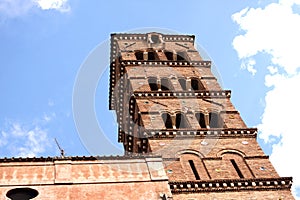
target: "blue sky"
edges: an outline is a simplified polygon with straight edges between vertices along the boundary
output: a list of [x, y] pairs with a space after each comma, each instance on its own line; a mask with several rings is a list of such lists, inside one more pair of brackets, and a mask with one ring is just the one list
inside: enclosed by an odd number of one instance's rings
[[[1, 60], [0, 71], [0, 157], [23, 156], [51, 156], [60, 155], [53, 138], [57, 139], [68, 155], [84, 155], [121, 152], [121, 146], [116, 143], [116, 123], [113, 115], [107, 110], [108, 78], [107, 66], [101, 67], [101, 78], [95, 88], [95, 115], [104, 134], [113, 145], [112, 150], [96, 140], [91, 144], [83, 138], [87, 135], [76, 129], [72, 104], [76, 81], [86, 60], [90, 59], [98, 49], [106, 47], [110, 34], [114, 32], [127, 32], [134, 29], [143, 30], [148, 27], [172, 30], [182, 34], [195, 34], [197, 43], [210, 55], [220, 76], [219, 80], [224, 89], [232, 89], [232, 101], [249, 127], [258, 127], [260, 131], [258, 140], [281, 176], [294, 176], [294, 187], [300, 188], [299, 164], [295, 158], [295, 152], [299, 151], [298, 138], [298, 113], [300, 112], [298, 88], [300, 81], [300, 64], [297, 53], [300, 47], [300, 30], [297, 25], [300, 21], [300, 0], [273, 1], [269, 0], [221, 1], [214, 0], [208, 1], [199, 0], [191, 1], [110, 1], [106, 2], [93, 0], [88, 1], [70, 0], [0, 0], [0, 56]], [[88, 137], [93, 137], [92, 133], [87, 133]]]

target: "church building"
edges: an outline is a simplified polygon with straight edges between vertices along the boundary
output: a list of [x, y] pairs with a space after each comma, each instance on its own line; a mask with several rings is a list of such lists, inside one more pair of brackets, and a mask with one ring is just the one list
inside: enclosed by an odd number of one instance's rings
[[205, 60], [195, 47], [195, 35], [172, 35], [153, 32], [140, 34], [125, 33], [111, 34], [109, 100], [109, 109], [116, 112], [118, 127], [116, 138], [124, 146], [124, 156], [88, 156], [21, 158], [0, 158], [0, 199], [23, 200], [35, 199], [82, 200], [184, 200], [252, 200], [256, 199], [273, 200], [294, 200], [291, 193], [292, 177], [280, 177], [269, 160], [269, 156], [264, 153], [257, 141], [257, 128], [248, 128], [239, 113], [231, 102], [231, 90], [223, 90], [211, 70], [212, 64], [210, 60]]

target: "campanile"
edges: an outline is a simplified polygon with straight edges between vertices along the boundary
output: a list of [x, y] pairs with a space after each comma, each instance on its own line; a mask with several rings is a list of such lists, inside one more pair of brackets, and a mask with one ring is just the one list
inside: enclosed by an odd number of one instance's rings
[[211, 61], [205, 60], [195, 47], [195, 37], [191, 35], [169, 35], [154, 32], [143, 34], [111, 34], [111, 52], [109, 108], [116, 111], [118, 123], [118, 141], [123, 143], [125, 155], [156, 155], [162, 157], [164, 169], [168, 177], [168, 183], [171, 190], [173, 199], [264, 199], [293, 199], [290, 190], [292, 182], [292, 177], [280, 177], [263, 151], [256, 140], [257, 134], [257, 129], [247, 127], [238, 112], [230, 101], [231, 91], [222, 89], [217, 79], [211, 71]]

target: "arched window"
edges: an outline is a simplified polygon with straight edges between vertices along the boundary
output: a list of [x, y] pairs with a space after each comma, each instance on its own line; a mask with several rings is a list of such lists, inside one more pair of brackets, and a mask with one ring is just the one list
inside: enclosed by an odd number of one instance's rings
[[149, 51], [148, 54], [148, 61], [154, 61], [156, 59], [155, 52], [151, 51]]
[[144, 60], [143, 54], [145, 54], [141, 51], [137, 51], [136, 53], [135, 51], [136, 60]]
[[148, 79], [148, 83], [150, 87], [151, 91], [157, 91], [158, 90], [157, 79], [156, 77], [151, 77]]
[[173, 88], [168, 78], [162, 78], [161, 81], [161, 90], [164, 91], [168, 91], [173, 89]]
[[210, 128], [220, 128], [221, 126], [221, 119], [218, 113], [214, 112], [210, 112], [212, 113], [209, 113], [209, 122]]
[[199, 124], [201, 128], [206, 128], [205, 117], [206, 116], [202, 113], [196, 113], [195, 115]]
[[[253, 178], [254, 176], [253, 172], [251, 170], [245, 161], [244, 156], [237, 152], [226, 152], [222, 154], [222, 166], [227, 168], [226, 172], [223, 174], [227, 177], [225, 178], [230, 178], [234, 179], [239, 178], [243, 179], [244, 178]], [[222, 177], [216, 177], [219, 178], [224, 178]], [[228, 151], [228, 150], [229, 149], [225, 150]]]
[[196, 78], [192, 78], [194, 79], [191, 79], [191, 88], [194, 90], [204, 90], [204, 87], [200, 80]]
[[186, 90], [186, 79], [182, 78], [179, 78], [178, 80], [181, 86], [182, 90]]
[[165, 51], [165, 56], [168, 58], [166, 59], [172, 61], [173, 59], [173, 52], [167, 51]]
[[181, 113], [177, 113], [176, 116], [176, 128], [188, 128], [189, 126], [189, 125], [186, 119], [185, 115], [184, 115]]
[[183, 153], [179, 155], [180, 162], [185, 173], [184, 172], [185, 177], [189, 180], [205, 180], [210, 179], [209, 175], [206, 170], [204, 164], [201, 160], [202, 157], [204, 157], [200, 155], [200, 156], [197, 154], [199, 153], [192, 149], [190, 150], [183, 150], [183, 152], [186, 151], [188, 152], [184, 153]]
[[162, 116], [162, 118], [164, 122], [165, 126], [167, 129], [172, 128], [173, 128], [172, 123], [171, 117], [169, 113], [163, 113]]
[[177, 61], [183, 61], [187, 59], [184, 57], [186, 57], [186, 53], [184, 52], [177, 52]]

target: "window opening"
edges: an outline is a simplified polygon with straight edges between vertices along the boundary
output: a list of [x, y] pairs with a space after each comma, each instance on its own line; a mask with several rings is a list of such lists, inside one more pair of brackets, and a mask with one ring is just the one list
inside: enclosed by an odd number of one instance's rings
[[172, 123], [171, 117], [169, 113], [163, 113], [162, 116], [165, 126], [168, 130], [168, 128], [173, 128]]
[[148, 60], [151, 61], [155, 60], [155, 52], [151, 51], [149, 52], [148, 53]]
[[244, 178], [244, 177], [237, 164], [234, 159], [230, 159], [231, 162], [233, 166], [238, 174], [240, 178]]
[[200, 81], [197, 79], [192, 79], [191, 82], [191, 86], [193, 90], [204, 90], [204, 86], [202, 85], [201, 81]]
[[30, 188], [14, 188], [16, 189], [9, 190], [6, 195], [6, 196], [12, 200], [29, 200], [36, 197], [39, 194], [37, 190]]
[[188, 128], [188, 124], [184, 115], [180, 113], [177, 113], [176, 116], [176, 128]]
[[171, 86], [170, 81], [166, 78], [162, 78], [161, 81], [161, 90], [163, 91], [167, 91], [171, 89], [172, 89]]
[[198, 80], [196, 79], [192, 79], [191, 82], [191, 86], [193, 90], [199, 90], [198, 84]]
[[183, 78], [182, 78], [178, 79], [178, 80], [181, 86], [182, 90], [186, 90], [186, 80]]
[[144, 60], [143, 56], [143, 52], [139, 51], [137, 52], [135, 52], [136, 60]]
[[167, 58], [167, 60], [173, 61], [173, 53], [168, 51], [167, 52], [166, 50], [165, 55]]
[[202, 113], [196, 113], [196, 117], [201, 128], [206, 128], [205, 117], [206, 116]]
[[188, 160], [191, 168], [196, 179], [196, 180], [200, 180], [200, 177], [193, 161], [194, 160]]
[[177, 61], [182, 61], [186, 60], [185, 57], [185, 53], [183, 52], [177, 52]]
[[151, 91], [157, 91], [158, 89], [157, 82], [157, 78], [153, 77], [152, 77], [148, 79], [148, 83], [150, 87]]
[[220, 127], [220, 118], [218, 113], [209, 113], [210, 128], [216, 128]]

